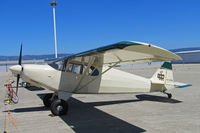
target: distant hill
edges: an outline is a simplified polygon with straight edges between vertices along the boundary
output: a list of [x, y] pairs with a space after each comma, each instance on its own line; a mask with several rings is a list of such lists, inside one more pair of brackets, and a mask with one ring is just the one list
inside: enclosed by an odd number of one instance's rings
[[172, 61], [173, 64], [178, 64], [176, 63], [181, 64], [191, 63], [189, 64], [194, 63], [200, 63], [200, 47], [192, 47], [188, 48], [184, 48], [174, 49], [170, 51], [174, 52], [182, 58], [184, 60]]
[[[56, 58], [55, 57], [55, 55], [53, 54], [50, 54], [46, 55], [26, 55], [22, 56], [22, 59], [25, 60], [48, 60]], [[0, 56], [0, 61], [14, 61], [18, 60], [19, 56]], [[58, 54], [59, 59], [61, 57], [63, 57], [68, 56], [72, 54]]]
[[178, 52], [189, 51], [193, 51], [200, 50], [200, 47], [191, 47], [189, 48], [181, 48], [169, 50], [173, 52]]

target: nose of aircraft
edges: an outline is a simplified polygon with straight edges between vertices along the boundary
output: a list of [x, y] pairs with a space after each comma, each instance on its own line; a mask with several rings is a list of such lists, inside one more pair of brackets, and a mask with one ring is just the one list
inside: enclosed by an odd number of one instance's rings
[[16, 74], [16, 75], [21, 73], [22, 69], [22, 66], [20, 65], [15, 65], [9, 68], [12, 73]]

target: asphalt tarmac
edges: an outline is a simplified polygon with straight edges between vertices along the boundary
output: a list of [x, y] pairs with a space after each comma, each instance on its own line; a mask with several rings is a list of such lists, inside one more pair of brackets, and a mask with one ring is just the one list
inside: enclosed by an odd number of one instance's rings
[[[19, 88], [19, 104], [5, 105], [3, 101], [5, 99], [6, 89], [3, 85], [6, 83], [8, 73], [1, 71], [0, 76], [0, 131], [3, 133], [6, 129], [7, 109], [10, 108], [11, 114], [10, 114], [16, 121], [13, 120], [16, 125], [17, 130], [10, 121], [8, 128], [8, 133], [61, 133], [65, 132], [70, 133], [137, 133], [145, 132], [150, 133], [200, 133], [200, 78], [200, 64], [180, 64], [178, 65], [173, 65], [174, 69], [174, 81], [192, 84], [192, 86], [185, 88], [178, 88], [168, 91], [173, 94], [172, 99], [168, 99], [164, 94], [158, 92], [145, 94], [144, 93], [136, 94], [119, 94], [113, 95], [109, 94], [93, 95], [77, 94], [72, 96], [69, 100], [69, 110], [68, 115], [52, 117], [49, 108], [44, 107], [41, 98], [50, 91], [39, 88], [33, 88], [26, 89], [22, 87]], [[159, 68], [159, 65], [152, 65], [148, 66], [127, 66], [119, 69], [146, 77], [151, 77], [155, 71]]]

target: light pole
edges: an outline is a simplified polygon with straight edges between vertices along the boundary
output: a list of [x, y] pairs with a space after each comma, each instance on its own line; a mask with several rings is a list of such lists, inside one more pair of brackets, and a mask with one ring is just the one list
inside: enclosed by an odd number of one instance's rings
[[57, 45], [56, 32], [56, 26], [55, 13], [55, 7], [57, 4], [57, 2], [55, 1], [53, 1], [50, 3], [53, 8], [53, 13], [54, 27], [54, 33], [55, 47], [55, 58], [57, 58]]

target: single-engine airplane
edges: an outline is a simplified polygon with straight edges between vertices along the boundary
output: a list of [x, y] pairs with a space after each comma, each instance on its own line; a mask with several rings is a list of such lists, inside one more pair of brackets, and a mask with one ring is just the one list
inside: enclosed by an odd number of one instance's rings
[[[21, 45], [19, 60], [19, 64], [14, 66], [10, 67], [11, 72], [17, 77], [16, 95], [18, 91], [18, 86], [20, 76], [22, 80], [34, 86], [49, 89], [55, 93], [48, 94], [43, 98], [43, 102], [45, 106], [50, 107], [51, 111], [54, 115], [62, 115], [66, 114], [68, 110], [68, 106], [67, 101], [73, 94], [99, 94], [112, 93], [110, 94], [119, 93], [136, 93], [140, 92], [144, 93], [151, 92], [162, 92], [168, 95], [170, 99], [172, 95], [170, 93], [166, 93], [167, 90], [174, 88], [178, 86], [173, 80], [173, 76], [172, 67], [171, 63], [165, 61], [180, 60], [182, 58], [169, 51], [159, 47], [149, 44], [140, 42], [128, 41], [123, 41], [113, 44], [102, 47], [88, 51], [68, 56], [57, 60], [47, 65], [25, 64], [23, 66], [21, 62], [22, 58], [22, 47]], [[163, 65], [156, 72], [153, 76], [149, 79], [139, 76], [122, 71], [114, 68], [117, 65], [133, 64], [144, 63], [157, 62], [161, 62], [164, 61]]]

